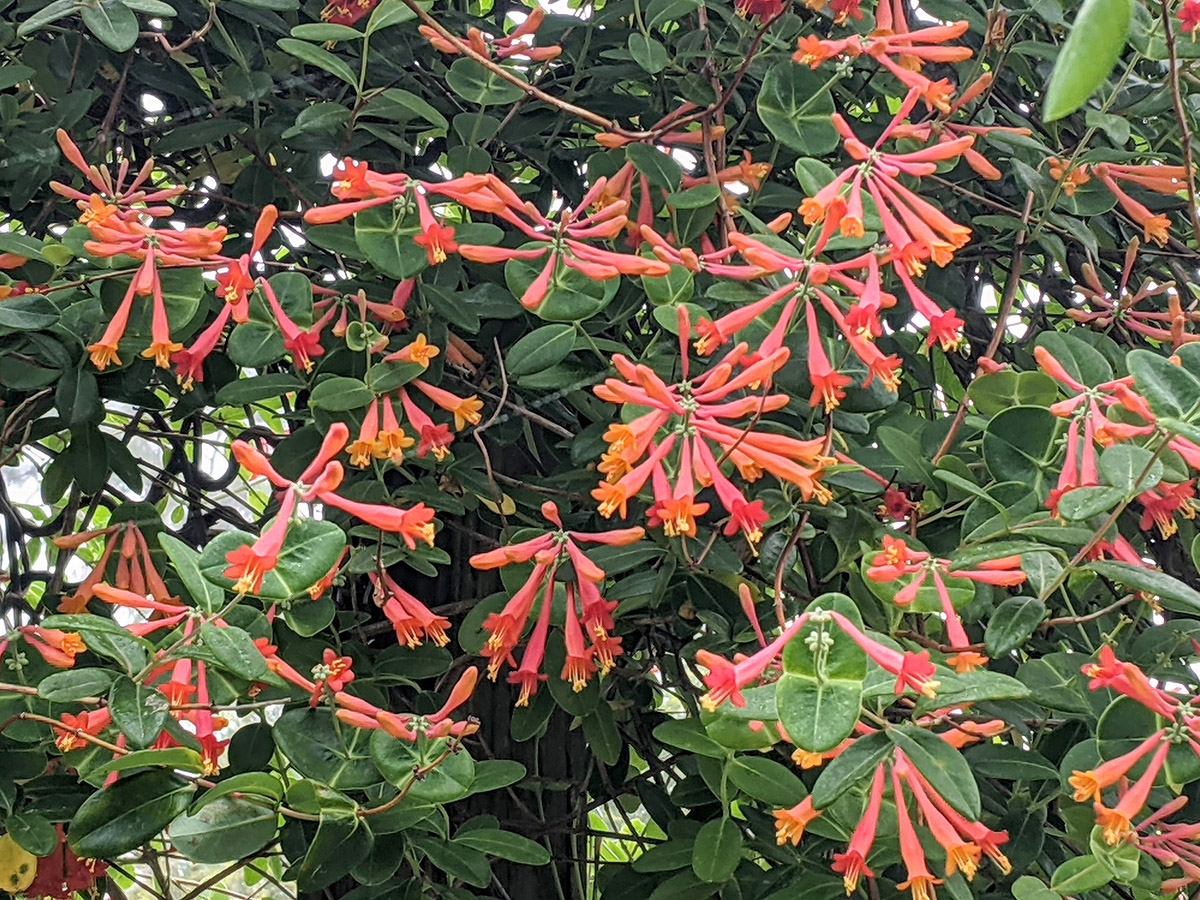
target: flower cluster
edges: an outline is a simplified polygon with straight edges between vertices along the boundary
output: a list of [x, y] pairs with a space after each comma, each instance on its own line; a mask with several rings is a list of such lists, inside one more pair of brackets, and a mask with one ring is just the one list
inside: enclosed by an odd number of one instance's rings
[[[1131, 840], [1167, 865], [1179, 862], [1187, 876], [1183, 883], [1199, 880], [1200, 870], [1187, 861], [1199, 859], [1195, 846], [1178, 846], [1197, 837], [1194, 830], [1182, 831], [1176, 826], [1161, 826], [1147, 836], [1142, 833], [1179, 808], [1183, 804], [1169, 804], [1135, 828], [1132, 821], [1146, 805], [1153, 787], [1173, 747], [1188, 748], [1200, 758], [1200, 717], [1194, 714], [1195, 700], [1188, 702], [1156, 684], [1136, 665], [1118, 659], [1111, 646], [1105, 645], [1100, 650], [1098, 662], [1085, 664], [1082, 669], [1091, 690], [1109, 689], [1130, 698], [1167, 723], [1132, 749], [1085, 771], [1075, 770], [1069, 780], [1076, 802], [1092, 801], [1097, 823], [1109, 845]], [[1147, 757], [1149, 761], [1141, 775], [1130, 786], [1127, 774]], [[1103, 802], [1104, 791], [1118, 787], [1117, 803], [1110, 807]]]
[[[1050, 412], [1070, 420], [1066, 438], [1066, 455], [1057, 484], [1047, 500], [1047, 506], [1056, 514], [1063, 495], [1076, 488], [1099, 485], [1095, 446], [1107, 447], [1116, 442], [1146, 437], [1156, 432], [1156, 417], [1143, 397], [1135, 392], [1132, 375], [1088, 387], [1075, 379], [1045, 347], [1037, 347], [1034, 354], [1042, 370], [1075, 396], [1051, 405]], [[1194, 519], [1199, 506], [1195, 494], [1195, 478], [1180, 482], [1162, 482], [1138, 494], [1137, 499], [1144, 509], [1139, 526], [1143, 530], [1156, 526], [1164, 539], [1178, 532], [1177, 514]], [[1172, 434], [1166, 446], [1176, 452], [1193, 468], [1200, 468], [1200, 446], [1185, 437]], [[1118, 408], [1122, 413], [1120, 420], [1113, 417]]]
[[867, 36], [853, 35], [839, 40], [824, 40], [812, 35], [800, 38], [794, 60], [815, 69], [827, 60], [842, 56], [853, 59], [865, 55], [877, 61], [909, 89], [924, 99], [927, 107], [946, 113], [950, 112], [953, 88], [945, 78], [935, 81], [920, 73], [924, 64], [958, 62], [973, 56], [970, 47], [945, 45], [966, 33], [970, 23], [964, 21], [909, 30], [903, 0], [883, 0], [876, 11], [876, 30]]
[[[768, 643], [760, 636], [761, 649], [751, 656], [738, 655], [732, 662], [706, 649], [697, 650], [696, 662], [707, 670], [703, 680], [708, 691], [701, 698], [701, 705], [708, 711], [714, 711], [727, 700], [737, 707], [746, 706], [741, 691], [757, 683], [772, 680], [777, 662], [787, 643], [795, 637], [809, 620], [811, 614], [805, 613], [786, 626], [777, 637]], [[894, 649], [879, 642], [858, 628], [854, 622], [835, 610], [822, 613], [846, 636], [865, 652], [869, 660], [896, 678], [895, 695], [901, 695], [907, 690], [913, 690], [927, 697], [935, 697], [939, 682], [933, 679], [935, 669], [926, 650], [917, 654]]]
[[[944, 880], [932, 874], [906, 799], [906, 787], [925, 827], [945, 855], [944, 873], [947, 878], [960, 871], [968, 881], [972, 881], [985, 854], [993, 860], [1005, 875], [1011, 872], [1011, 865], [1000, 847], [1008, 841], [1008, 832], [990, 830], [980, 822], [967, 819], [939, 793], [900, 749], [896, 749], [888, 760], [879, 763], [875, 768], [863, 813], [844, 852], [834, 855], [833, 870], [842, 875], [847, 896], [853, 894], [863, 876], [874, 878], [875, 874], [866, 863], [875, 842], [885, 791], [890, 784], [896, 815], [900, 856], [906, 871], [906, 880], [897, 887], [911, 892], [914, 900], [931, 900], [934, 886]], [[810, 795], [794, 807], [775, 811], [778, 844], [798, 844], [809, 824], [823, 813], [815, 808]]]
[[[533, 47], [533, 39], [545, 18], [545, 10], [536, 6], [513, 31], [502, 37], [487, 36], [477, 28], [469, 28], [465, 42], [479, 57], [492, 58], [500, 61], [515, 57], [520, 62], [543, 62], [553, 60], [561, 54], [562, 48], [556, 45]], [[417, 30], [440, 52], [450, 55], [458, 55], [461, 49], [432, 26], [421, 24]]]
[[326, 435], [319, 452], [298, 479], [290, 481], [278, 473], [266, 455], [245, 441], [234, 441], [231, 448], [236, 460], [255, 476], [267, 478], [271, 484], [282, 492], [280, 509], [270, 526], [252, 545], [243, 545], [227, 554], [226, 577], [236, 580], [235, 589], [239, 594], [259, 592], [266, 573], [275, 567], [298, 502], [321, 501], [383, 531], [400, 535], [411, 550], [419, 539], [432, 546], [435, 532], [432, 510], [422, 504], [407, 508], [349, 500], [336, 493], [344, 474], [343, 466], [334, 459], [349, 441], [349, 430], [343, 423], [335, 423]]
[[[524, 541], [471, 556], [470, 565], [483, 571], [534, 561], [534, 567], [524, 585], [511, 597], [499, 613], [491, 613], [483, 623], [488, 637], [481, 654], [489, 659], [488, 674], [494, 681], [505, 664], [516, 667], [508, 676], [509, 683], [521, 685], [517, 706], [525, 706], [541, 681], [549, 677], [541, 671], [550, 630], [556, 583], [563, 583], [566, 597], [563, 630], [565, 662], [560, 678], [571, 683], [575, 691], [582, 691], [596, 670], [607, 675], [621, 651], [621, 638], [610, 635], [616, 602], [604, 599], [601, 589], [607, 574], [587, 557], [580, 544], [623, 546], [641, 541], [646, 532], [639, 527], [598, 532], [565, 531], [555, 503], [548, 501], [542, 504], [542, 514], [556, 529]], [[540, 596], [536, 621], [518, 667], [513, 654]], [[557, 580], [569, 567], [571, 577]]]
[[977, 583], [1009, 587], [1024, 583], [1027, 577], [1020, 567], [1021, 558], [1018, 554], [979, 562], [976, 568], [953, 569], [951, 560], [932, 557], [928, 552], [912, 550], [903, 539], [884, 535], [882, 552], [875, 556], [866, 572], [867, 579], [883, 583], [913, 576], [895, 595], [894, 602], [902, 608], [911, 604], [928, 578], [932, 580], [940, 603], [951, 648], [957, 652], [946, 661], [960, 673], [967, 672], [987, 663], [987, 658], [974, 651], [947, 589], [946, 578], [963, 579]]
[[[592, 493], [603, 516], [627, 515], [629, 502], [650, 480], [655, 500], [647, 513], [650, 526], [661, 525], [668, 536], [696, 536], [696, 517], [708, 512], [709, 504], [695, 500], [701, 488], [712, 486], [728, 516], [725, 534], [744, 533], [752, 546], [759, 540], [768, 517], [761, 501], [750, 501], [720, 468], [727, 460], [745, 481], [753, 482], [767, 472], [798, 487], [803, 499], [825, 502], [832, 496], [820, 482], [822, 469], [834, 461], [824, 453], [824, 439], [802, 440], [757, 429], [754, 424], [762, 414], [785, 407], [791, 399], [785, 394], [751, 393], [766, 384], [791, 355], [782, 344], [782, 329], [777, 327], [752, 356], [746, 343], [740, 343], [703, 374], [689, 379], [687, 337], [689, 332], [686, 307], [680, 305], [681, 381], [670, 385], [652, 369], [616, 353], [611, 360], [621, 378], [610, 378], [593, 389], [597, 396], [610, 403], [651, 410], [609, 427], [604, 436], [610, 445], [597, 468], [607, 477]], [[730, 424], [751, 417], [747, 427]], [[720, 332], [717, 324], [705, 336]], [[781, 323], [791, 316], [785, 311]]]

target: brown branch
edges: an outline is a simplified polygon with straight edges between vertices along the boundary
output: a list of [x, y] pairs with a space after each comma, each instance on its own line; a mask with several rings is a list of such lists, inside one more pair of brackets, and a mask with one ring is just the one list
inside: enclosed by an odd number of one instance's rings
[[[999, 348], [1006, 330], [1006, 321], [1013, 307], [1022, 276], [1024, 253], [1028, 233], [1027, 228], [1034, 198], [1034, 194], [1032, 190], [1027, 193], [1025, 206], [1022, 216], [1022, 227], [1016, 239], [1008, 277], [992, 337], [981, 359], [992, 359]], [[934, 465], [948, 453], [965, 419], [968, 407], [967, 397], [965, 393], [947, 433], [931, 460]], [[976, 368], [976, 375], [980, 374], [981, 368]]]

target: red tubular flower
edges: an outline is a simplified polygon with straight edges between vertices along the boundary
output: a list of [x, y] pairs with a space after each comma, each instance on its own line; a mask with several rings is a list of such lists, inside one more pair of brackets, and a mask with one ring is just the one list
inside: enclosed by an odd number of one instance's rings
[[325, 435], [318, 453], [301, 474], [298, 480], [299, 484], [312, 484], [314, 479], [320, 475], [330, 461], [334, 459], [341, 451], [349, 439], [349, 431], [348, 426], [341, 422], [334, 422]]
[[1100, 662], [1085, 664], [1081, 670], [1089, 679], [1089, 689], [1109, 688], [1136, 700], [1148, 709], [1167, 719], [1173, 719], [1179, 706], [1179, 701], [1164, 691], [1153, 686], [1145, 674], [1136, 665], [1118, 660], [1110, 645], [1105, 644], [1100, 651]]
[[291, 516], [295, 508], [296, 498], [295, 490], [288, 490], [285, 494], [279, 511], [271, 525], [252, 545], [243, 545], [225, 555], [229, 566], [223, 571], [226, 578], [237, 579], [233, 589], [239, 596], [248, 593], [259, 593], [265, 574], [276, 566], [284, 541]]
[[203, 382], [203, 363], [216, 347], [223, 333], [224, 328], [232, 313], [233, 307], [227, 304], [221, 308], [217, 316], [195, 339], [189, 348], [176, 350], [171, 357], [171, 362], [175, 367], [177, 380], [183, 393], [191, 390], [196, 382]]
[[825, 412], [829, 413], [838, 406], [840, 399], [845, 397], [844, 387], [851, 383], [852, 379], [840, 373], [831, 366], [825, 351], [817, 324], [814, 305], [810, 301], [806, 306], [806, 322], [808, 333], [808, 361], [809, 377], [813, 387], [809, 400], [810, 406], [816, 407], [823, 404]]
[[875, 838], [885, 785], [886, 771], [886, 764], [882, 762], [875, 769], [866, 807], [855, 829], [845, 852], [834, 855], [833, 871], [842, 875], [847, 896], [853, 894], [862, 875], [874, 878], [874, 873], [866, 866], [866, 860], [869, 855]]
[[497, 678], [501, 667], [511, 659], [512, 651], [517, 645], [538, 593], [547, 577], [553, 583], [553, 571], [548, 564], [538, 562], [526, 582], [507, 602], [500, 612], [489, 614], [482, 626], [489, 636], [481, 654], [489, 660], [488, 675], [493, 681]]
[[745, 707], [745, 700], [740, 691], [757, 681], [783, 650], [788, 641], [804, 626], [808, 618], [807, 612], [786, 628], [778, 637], [751, 656], [731, 662], [705, 649], [697, 650], [696, 662], [708, 670], [703, 680], [708, 690], [701, 698], [701, 704], [708, 712], [713, 712], [728, 699], [737, 707]]
[[[977, 871], [982, 855], [982, 849], [969, 839], [964, 839], [953, 825], [940, 811], [932, 801], [923, 781], [912, 777], [907, 777], [909, 785], [927, 827], [946, 854], [945, 875], [948, 879], [960, 870], [968, 881], [972, 881]], [[904, 762], [904, 772], [905, 776], [914, 767], [897, 750], [897, 754]]]
[[530, 698], [536, 692], [539, 681], [545, 680], [547, 676], [541, 672], [549, 630], [554, 582], [552, 574], [546, 584], [540, 612], [524, 652], [519, 668], [508, 675], [508, 683], [520, 685], [520, 693], [515, 705], [519, 707], [527, 706]]
[[933, 900], [933, 885], [941, 883], [941, 879], [935, 879], [929, 871], [923, 849], [910, 819], [899, 774], [893, 766], [891, 777], [897, 812], [897, 818], [901, 856], [907, 872], [907, 880], [898, 885], [899, 890], [911, 890], [913, 900]]
[[422, 638], [428, 636], [440, 648], [450, 642], [445, 630], [451, 626], [449, 620], [433, 613], [428, 607], [398, 584], [384, 571], [380, 574], [369, 573], [376, 590], [376, 603], [383, 597], [384, 612], [395, 628], [398, 640], [411, 648], [419, 646]]
[[988, 658], [970, 649], [970, 641], [966, 634], [960, 618], [954, 607], [938, 568], [933, 568], [932, 575], [941, 604], [951, 648], [958, 651], [946, 661], [960, 674], [969, 672], [987, 663]]
[[93, 365], [102, 372], [110, 363], [123, 364], [117, 354], [120, 341], [127, 327], [133, 303], [137, 295], [151, 293], [158, 282], [158, 276], [154, 261], [154, 251], [151, 250], [134, 276], [119, 307], [99, 340], [87, 347]]
[[1182, 31], [1191, 35], [1193, 42], [1196, 38], [1196, 34], [1200, 27], [1200, 0], [1185, 0], [1178, 12], [1180, 27]]
[[312, 371], [314, 358], [323, 355], [324, 349], [319, 342], [321, 326], [331, 316], [333, 310], [326, 314], [327, 319], [320, 321], [307, 331], [300, 328], [284, 311], [268, 281], [264, 278], [259, 278], [259, 285], [283, 335], [284, 348], [291, 354], [295, 365], [307, 372]]
[[453, 241], [454, 229], [440, 224], [433, 215], [423, 191], [417, 191], [416, 196], [421, 232], [413, 238], [414, 243], [425, 249], [429, 265], [437, 265], [447, 260], [448, 254], [458, 251], [458, 244]]
[[841, 629], [859, 645], [876, 664], [897, 678], [895, 692], [898, 696], [907, 688], [911, 688], [928, 697], [934, 697], [939, 683], [931, 677], [935, 671], [926, 651], [916, 654], [898, 652], [871, 639], [861, 631], [846, 617], [835, 611], [829, 611], [830, 615]]
[[[377, 397], [372, 397], [371, 401], [364, 416], [357, 438], [345, 448], [350, 457], [350, 465], [361, 468], [366, 467], [373, 458], [384, 458], [387, 450], [378, 438], [379, 430], [379, 402]], [[385, 406], [390, 406], [386, 399]]]
[[323, 492], [317, 495], [322, 502], [339, 509], [382, 531], [399, 534], [410, 550], [415, 549], [417, 539], [425, 541], [429, 546], [433, 545], [436, 529], [433, 523], [434, 511], [421, 503], [409, 508], [400, 508], [378, 504], [372, 504], [349, 500], [331, 492]]
[[1116, 806], [1110, 809], [1098, 800], [1093, 803], [1097, 825], [1102, 828], [1104, 838], [1109, 845], [1114, 845], [1126, 839], [1133, 832], [1131, 820], [1145, 805], [1154, 782], [1166, 759], [1171, 745], [1167, 742], [1161, 742], [1145, 772], [1121, 797]]
[[77, 715], [63, 714], [61, 718], [61, 726], [56, 726], [60, 732], [54, 742], [59, 750], [65, 753], [84, 746], [87, 742], [86, 736], [98, 736], [112, 721], [109, 707], [105, 706], [95, 710], [84, 710]]
[[1138, 762], [1151, 750], [1163, 742], [1165, 731], [1160, 729], [1129, 752], [1102, 763], [1094, 769], [1085, 771], [1074, 770], [1068, 781], [1074, 791], [1073, 797], [1076, 802], [1101, 801], [1103, 790], [1119, 782], [1134, 765]]
[[378, 4], [380, 0], [331, 0], [320, 13], [321, 20], [333, 24], [352, 26], [367, 16]]
[[400, 399], [407, 419], [419, 435], [417, 457], [423, 458], [431, 452], [439, 463], [444, 461], [449, 454], [449, 445], [454, 441], [454, 436], [447, 425], [434, 422], [430, 416], [413, 402], [405, 388], [401, 387], [397, 391], [397, 395]]
[[415, 379], [411, 384], [442, 409], [453, 414], [455, 419], [455, 431], [462, 431], [467, 424], [476, 425], [480, 423], [481, 417], [482, 402], [474, 395], [464, 398], [438, 387], [431, 385], [420, 379]]
[[313, 667], [312, 674], [313, 683], [309, 703], [310, 708], [314, 708], [320, 701], [326, 686], [333, 693], [343, 692], [346, 686], [354, 680], [355, 674], [352, 669], [352, 658], [345, 656], [339, 656], [330, 648], [325, 647], [321, 663]]

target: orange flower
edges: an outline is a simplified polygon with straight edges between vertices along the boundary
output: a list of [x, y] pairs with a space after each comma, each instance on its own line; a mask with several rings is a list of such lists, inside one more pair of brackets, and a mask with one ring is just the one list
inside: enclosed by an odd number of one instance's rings
[[1146, 770], [1130, 789], [1123, 794], [1115, 807], [1110, 809], [1098, 800], [1093, 804], [1098, 826], [1102, 828], [1104, 839], [1110, 845], [1116, 845], [1130, 836], [1133, 832], [1131, 820], [1144, 807], [1154, 782], [1165, 761], [1171, 745], [1167, 742], [1161, 742]]
[[777, 844], [782, 846], [790, 841], [793, 846], [798, 845], [808, 825], [821, 815], [821, 811], [814, 809], [811, 794], [795, 806], [785, 810], [781, 809], [774, 812]]
[[1130, 751], [1101, 764], [1095, 769], [1084, 771], [1074, 770], [1068, 781], [1074, 791], [1073, 798], [1076, 802], [1101, 801], [1103, 790], [1117, 783], [1143, 757], [1152, 749], [1162, 742], [1165, 732], [1160, 729]]

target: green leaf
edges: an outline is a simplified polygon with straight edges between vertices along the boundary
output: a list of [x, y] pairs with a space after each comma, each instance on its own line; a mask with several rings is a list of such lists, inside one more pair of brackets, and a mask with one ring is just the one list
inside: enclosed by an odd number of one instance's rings
[[8, 833], [20, 847], [38, 857], [47, 857], [59, 846], [59, 838], [52, 823], [42, 815], [32, 811], [10, 815], [5, 822]]
[[857, 739], [841, 753], [823, 767], [812, 791], [813, 804], [816, 809], [827, 809], [844, 793], [862, 784], [871, 777], [877, 765], [892, 753], [893, 744], [884, 732], [874, 732]]
[[1056, 437], [1061, 420], [1042, 407], [1024, 406], [1009, 409], [994, 417], [988, 425], [983, 442], [983, 453], [988, 469], [997, 481], [1019, 481], [1036, 488], [1040, 482], [1050, 460], [1057, 451]]
[[318, 23], [305, 23], [291, 27], [291, 37], [304, 41], [318, 43], [333, 41], [356, 40], [363, 38], [365, 33], [349, 26], [325, 22]]
[[113, 684], [108, 697], [110, 711], [115, 725], [134, 747], [147, 747], [160, 736], [166, 721], [170, 706], [166, 698], [152, 686], [134, 682], [128, 678], [120, 678]]
[[471, 794], [477, 794], [500, 789], [517, 783], [525, 777], [527, 771], [524, 765], [513, 760], [493, 759], [495, 760], [480, 760], [475, 763], [475, 777], [471, 785]]
[[1008, 597], [997, 606], [989, 618], [985, 634], [985, 644], [988, 654], [994, 658], [1004, 656], [1025, 643], [1046, 616], [1046, 605], [1034, 597]]
[[980, 800], [977, 785], [973, 774], [962, 755], [939, 737], [923, 729], [912, 727], [897, 727], [887, 729], [888, 736], [897, 747], [901, 749], [926, 780], [955, 809], [973, 821], [980, 817]]
[[251, 857], [270, 843], [276, 836], [278, 815], [272, 806], [229, 797], [222, 797], [206, 805], [199, 811], [181, 816], [172, 822], [168, 831], [173, 847], [190, 860], [201, 863], [221, 863]]
[[235, 134], [247, 131], [247, 124], [231, 119], [223, 118], [213, 118], [187, 123], [173, 128], [156, 143], [156, 152], [165, 156], [202, 147], [211, 148]]
[[1052, 763], [1038, 752], [1007, 744], [982, 743], [966, 750], [964, 755], [974, 770], [985, 773], [987, 777], [1004, 780], [1043, 781], [1060, 779], [1058, 771]]
[[141, 768], [154, 767], [202, 773], [204, 769], [204, 764], [199, 754], [194, 750], [184, 747], [173, 747], [164, 749], [152, 749], [138, 750], [118, 756], [98, 767], [87, 771], [88, 779], [99, 780], [112, 773]]
[[309, 402], [313, 408], [331, 412], [342, 412], [367, 407], [376, 395], [359, 379], [343, 377], [333, 377], [321, 381], [313, 390]]
[[23, 38], [62, 18], [74, 14], [83, 3], [78, 0], [55, 0], [21, 23], [17, 30], [17, 36]]
[[518, 339], [509, 349], [505, 357], [506, 367], [509, 375], [517, 377], [543, 371], [565, 359], [574, 349], [576, 337], [576, 326], [568, 324], [552, 324], [540, 327]]
[[286, 355], [282, 335], [278, 329], [266, 323], [254, 321], [249, 321], [235, 326], [231, 332], [225, 348], [231, 361], [241, 367], [258, 368], [280, 360]]
[[131, 50], [137, 41], [139, 30], [137, 16], [119, 0], [92, 0], [82, 6], [80, 10], [82, 21], [91, 33], [114, 52], [123, 53]]
[[43, 241], [25, 234], [14, 232], [1, 232], [0, 237], [0, 252], [13, 253], [25, 257], [38, 260], [44, 260], [43, 252], [45, 248]]
[[480, 828], [458, 832], [451, 842], [486, 854], [524, 865], [541, 866], [549, 864], [550, 854], [543, 846], [527, 838], [497, 829]]
[[694, 720], [671, 719], [658, 725], [653, 732], [653, 737], [662, 743], [702, 756], [717, 759], [725, 759], [729, 754], [725, 749], [705, 733], [701, 724]]
[[192, 600], [198, 608], [210, 614], [214, 614], [223, 606], [225, 592], [203, 577], [200, 567], [200, 553], [164, 531], [159, 534], [158, 540]]
[[834, 105], [827, 86], [819, 76], [787, 59], [776, 64], [767, 72], [757, 97], [757, 111], [763, 122], [774, 137], [790, 149], [805, 156], [820, 156], [834, 149], [840, 141], [831, 121]]
[[0, 335], [15, 332], [38, 331], [48, 328], [59, 321], [60, 315], [58, 309], [40, 294], [24, 294], [4, 300], [0, 305]]
[[1062, 895], [1075, 895], [1098, 889], [1109, 883], [1112, 877], [1110, 869], [1094, 856], [1090, 854], [1069, 859], [1056, 869], [1051, 878], [1051, 889]]
[[680, 187], [683, 171], [681, 165], [672, 157], [650, 144], [642, 143], [630, 143], [626, 148], [626, 157], [632, 163], [639, 173], [645, 176], [652, 186], [675, 192]]
[[599, 702], [592, 712], [581, 717], [584, 736], [591, 750], [600, 761], [609, 766], [616, 765], [620, 758], [623, 744], [621, 735], [617, 728], [611, 707], [607, 702]]
[[201, 643], [227, 671], [241, 679], [250, 681], [261, 680], [268, 676], [268, 670], [265, 659], [254, 643], [250, 635], [241, 629], [230, 625], [218, 626], [206, 621], [200, 628], [199, 633]]
[[739, 755], [728, 762], [725, 769], [726, 776], [732, 784], [748, 796], [778, 808], [788, 808], [797, 804], [807, 793], [805, 786], [790, 768], [765, 757], [744, 755]]
[[1045, 331], [1038, 336], [1037, 346], [1045, 348], [1058, 362], [1076, 382], [1092, 386], [1112, 380], [1112, 367], [1102, 353], [1081, 338], [1058, 331]]
[[304, 775], [331, 787], [341, 790], [361, 789], [379, 783], [382, 779], [371, 758], [369, 747], [371, 733], [345, 725], [335, 719], [330, 709], [291, 709], [278, 719], [273, 730], [276, 745], [293, 766]]
[[1167, 417], [1186, 421], [1194, 415], [1200, 405], [1200, 381], [1185, 369], [1172, 363], [1157, 353], [1142, 349], [1134, 349], [1127, 354], [1127, 365], [1134, 378], [1136, 388], [1145, 398], [1156, 416]]
[[237, 406], [273, 398], [299, 391], [305, 387], [304, 382], [296, 375], [289, 373], [270, 373], [232, 381], [222, 386], [218, 391], [214, 401], [217, 406]]
[[1089, 841], [1090, 853], [1107, 868], [1113, 879], [1121, 883], [1127, 884], [1133, 881], [1138, 875], [1140, 852], [1137, 846], [1123, 841], [1114, 846], [1108, 844], [1103, 835], [1103, 827], [1097, 826], [1092, 829]]
[[272, 805], [278, 804], [284, 796], [284, 787], [276, 776], [265, 772], [245, 772], [224, 778], [214, 786], [201, 795], [191, 806], [190, 814], [194, 814], [208, 804], [231, 795], [253, 795], [271, 801]]
[[364, 210], [355, 216], [354, 227], [355, 241], [370, 263], [388, 276], [399, 279], [409, 278], [425, 269], [428, 265], [425, 251], [411, 240], [420, 232], [417, 226], [404, 226], [401, 219], [392, 206], [382, 205]]
[[968, 395], [980, 414], [990, 418], [1009, 408], [1022, 405], [1037, 406], [1049, 406], [1057, 399], [1058, 389], [1053, 379], [1041, 372], [1021, 372], [1005, 370], [978, 376], [969, 384]]
[[1026, 875], [1019, 878], [1013, 883], [1011, 890], [1015, 900], [1058, 900], [1059, 895], [1045, 886], [1040, 880], [1035, 877]]
[[1048, 123], [1076, 111], [1105, 82], [1124, 49], [1133, 13], [1133, 0], [1085, 0], [1060, 51], [1046, 91], [1043, 117]]
[[1183, 582], [1163, 572], [1125, 562], [1107, 560], [1089, 563], [1086, 568], [1100, 575], [1139, 591], [1144, 591], [1160, 598], [1164, 606], [1176, 611], [1194, 614], [1200, 610], [1200, 593]]
[[468, 102], [484, 106], [513, 104], [524, 96], [525, 92], [520, 86], [504, 79], [494, 72], [472, 59], [459, 57], [451, 66], [445, 77], [447, 86], [460, 97]]
[[635, 31], [630, 34], [627, 44], [630, 54], [638, 65], [649, 74], [656, 74], [663, 71], [669, 64], [671, 59], [670, 55], [662, 43], [652, 37]]
[[435, 767], [414, 781], [414, 770], [428, 766], [443, 755], [447, 747], [447, 738], [431, 742], [423, 739], [413, 742], [397, 739], [378, 729], [371, 735], [370, 752], [376, 766], [389, 783], [402, 789], [412, 780], [408, 795], [419, 801], [434, 803], [448, 803], [469, 795], [475, 774], [475, 763], [467, 752], [460, 749], [451, 753]]
[[425, 854], [431, 864], [449, 875], [476, 887], [486, 887], [492, 880], [492, 872], [490, 864], [485, 855], [479, 851], [458, 843], [445, 840], [432, 835], [413, 835], [410, 839], [414, 846]]
[[741, 858], [743, 839], [741, 831], [733, 821], [727, 818], [706, 822], [697, 834], [691, 862], [692, 870], [702, 881], [710, 883], [721, 883], [731, 878]]
[[137, 848], [158, 835], [172, 820], [186, 809], [196, 789], [195, 785], [165, 771], [152, 770], [121, 779], [90, 796], [75, 813], [68, 830], [68, 841], [73, 852], [81, 858], [110, 859]]
[[283, 38], [278, 41], [279, 48], [290, 55], [294, 56], [306, 63], [313, 65], [334, 75], [351, 86], [357, 86], [358, 78], [352, 69], [343, 59], [320, 47], [303, 41], [290, 38]]
[[301, 892], [318, 892], [340, 878], [370, 853], [374, 838], [365, 821], [357, 815], [357, 807], [348, 797], [323, 788], [317, 788], [320, 801], [320, 816], [316, 832], [301, 863], [286, 873], [286, 877], [294, 879]]
[[[376, 7], [367, 24], [366, 35], [372, 35], [378, 31], [388, 27], [416, 19], [416, 13], [406, 4], [398, 0], [383, 0], [380, 4]], [[423, 0], [418, 5], [427, 10], [432, 4]]]
[[13, 87], [20, 83], [28, 80], [35, 74], [35, 70], [31, 67], [20, 65], [6, 65], [0, 68], [0, 90], [5, 90]]
[[103, 669], [95, 668], [88, 668], [58, 672], [43, 679], [37, 686], [38, 697], [56, 703], [67, 703], [89, 698], [106, 696], [116, 677], [116, 673]]
[[783, 654], [784, 673], [776, 684], [776, 706], [781, 723], [795, 745], [811, 752], [824, 752], [836, 746], [852, 733], [860, 714], [863, 684], [867, 670], [866, 653], [831, 621], [816, 615], [820, 611], [835, 611], [846, 617], [858, 628], [863, 628], [857, 605], [847, 595], [830, 593], [816, 598], [807, 609], [811, 618], [786, 645]]
[[1069, 490], [1058, 499], [1058, 512], [1064, 519], [1072, 521], [1083, 521], [1101, 513], [1109, 511], [1125, 497], [1126, 493], [1123, 489], [1115, 487], [1087, 486]]

